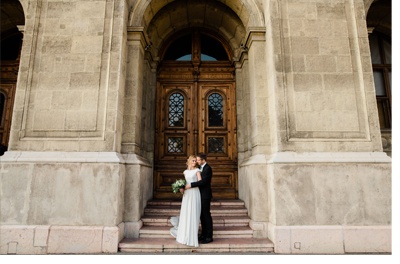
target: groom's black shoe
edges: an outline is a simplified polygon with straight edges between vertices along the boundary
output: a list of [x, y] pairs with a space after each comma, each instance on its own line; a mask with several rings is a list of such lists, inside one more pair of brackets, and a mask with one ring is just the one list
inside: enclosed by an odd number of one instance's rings
[[205, 236], [199, 235], [198, 237], [198, 241], [200, 241], [200, 242], [204, 240], [205, 238]]
[[204, 244], [206, 244], [214, 241], [213, 240], [212, 238], [206, 238], [199, 243]]

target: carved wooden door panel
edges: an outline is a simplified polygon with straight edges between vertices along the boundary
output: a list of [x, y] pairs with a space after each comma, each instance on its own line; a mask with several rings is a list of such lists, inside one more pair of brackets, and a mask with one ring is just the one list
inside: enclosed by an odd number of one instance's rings
[[171, 184], [178, 179], [184, 178], [182, 173], [186, 168], [185, 164], [189, 153], [193, 153], [194, 149], [194, 129], [192, 115], [192, 111], [196, 108], [193, 104], [194, 93], [193, 84], [174, 84], [164, 83], [158, 84], [157, 91], [156, 128], [155, 149], [154, 180], [154, 198], [179, 198], [180, 196], [172, 193]]
[[213, 170], [212, 188], [215, 198], [226, 199], [233, 199], [237, 198], [237, 156], [236, 133], [236, 108], [235, 87], [234, 83], [199, 83], [198, 88], [198, 119], [199, 135], [197, 139], [197, 149], [201, 152], [207, 153], [208, 157], [208, 163], [212, 166]]
[[214, 199], [237, 199], [237, 164], [235, 86], [232, 76], [232, 68], [223, 73], [216, 74], [211, 71], [206, 74], [207, 69], [200, 69], [199, 75], [193, 78], [192, 70], [187, 69], [187, 75], [183, 74], [181, 68], [177, 73], [176, 68], [169, 69], [177, 75], [167, 73], [168, 69], [164, 68], [160, 75], [157, 88], [156, 130], [155, 147], [154, 182], [154, 198], [165, 199], [180, 199], [181, 195], [172, 193], [171, 184], [178, 179], [184, 178], [183, 172], [186, 168], [186, 161], [189, 155], [201, 152], [208, 153], [208, 162], [213, 168], [212, 186]]

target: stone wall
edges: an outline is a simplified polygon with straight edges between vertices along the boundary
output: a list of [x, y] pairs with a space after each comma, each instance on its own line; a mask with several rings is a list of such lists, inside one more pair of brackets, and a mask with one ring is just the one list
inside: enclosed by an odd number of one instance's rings
[[270, 213], [268, 227], [268, 236], [274, 241], [276, 252], [285, 253], [336, 253], [391, 252], [391, 224], [392, 219], [391, 184], [391, 165], [390, 160], [385, 153], [290, 153], [286, 152], [274, 155], [269, 161], [271, 168], [271, 172], [268, 176], [269, 194]]
[[53, 253], [89, 253], [116, 252], [118, 243], [123, 236], [123, 225], [125, 170], [122, 157], [118, 154], [93, 152], [77, 153], [59, 152], [55, 153], [43, 152], [8, 152], [1, 158], [0, 177], [1, 209], [0, 250], [1, 254], [30, 254]]
[[[391, 252], [391, 160], [383, 152], [378, 120], [364, 9], [371, 1], [355, 0], [305, 0], [235, 1], [211, 3], [219, 11], [229, 7], [228, 19], [220, 24], [221, 35], [229, 37], [235, 56], [237, 82], [238, 180], [239, 198], [245, 201], [256, 237], [270, 237], [277, 253]], [[166, 1], [147, 1], [101, 0], [93, 1], [23, 0], [26, 21], [9, 148], [0, 161], [1, 189], [1, 233], [0, 250], [2, 254], [85, 253], [116, 252], [121, 237], [137, 237], [142, 223], [140, 219], [147, 202], [152, 197], [155, 100], [157, 58], [162, 40], [152, 41], [146, 34], [162, 28], [164, 19], [155, 16], [166, 5]], [[190, 20], [186, 20], [179, 28], [189, 27]], [[216, 26], [210, 21], [202, 25]], [[179, 21], [178, 16], [167, 21]], [[178, 8], [184, 11], [185, 4]]]
[[[300, 3], [293, 1], [279, 1], [274, 7], [278, 12], [275, 22], [281, 25], [272, 28], [279, 29], [281, 46], [277, 51], [281, 56], [281, 60], [277, 61], [283, 74], [284, 86], [279, 88], [285, 91], [286, 112], [277, 111], [279, 115], [286, 114], [286, 124], [279, 123], [282, 140], [281, 149], [287, 151], [382, 151], [376, 105], [368, 42], [368, 37], [363, 6], [363, 1], [354, 0], [352, 1], [331, 1], [327, 2], [315, 1], [304, 1]], [[287, 127], [287, 133], [282, 131]]]
[[[126, 85], [126, 72], [129, 67], [127, 55], [139, 61], [138, 55], [129, 53], [127, 24], [128, 8], [126, 1], [108, 1], [104, 0], [90, 1], [30, 1], [22, 1], [26, 20], [9, 147], [9, 151], [0, 158], [1, 168], [1, 253], [17, 254], [44, 253], [86, 253], [117, 252], [118, 242], [124, 237], [125, 227], [122, 221], [138, 221], [145, 205], [152, 194], [152, 172], [150, 162], [145, 158], [151, 158], [153, 136], [142, 131], [152, 127], [152, 122], [144, 119], [152, 113], [143, 113], [141, 104], [142, 90], [134, 86], [134, 101], [130, 100], [132, 86]], [[137, 131], [133, 142], [140, 149], [133, 149], [133, 154], [121, 156], [123, 131]], [[125, 110], [125, 103], [129, 104], [127, 109], [139, 109], [134, 115], [139, 125], [129, 126], [130, 117]], [[135, 75], [138, 80], [138, 72], [129, 72], [129, 76]], [[132, 149], [124, 149], [125, 153], [131, 153]], [[144, 71], [141, 64], [137, 71]], [[152, 80], [146, 73], [147, 82]], [[150, 93], [144, 97], [148, 101]], [[146, 139], [143, 144], [142, 137]]]
[[119, 151], [121, 139], [122, 113], [125, 73], [125, 50], [127, 6], [124, 1], [54, 1], [24, 1], [26, 20], [15, 101], [15, 106], [9, 144], [9, 150], [60, 151]]
[[[244, 200], [252, 220], [251, 225], [255, 231], [255, 236], [270, 237], [275, 244], [275, 251], [283, 253], [306, 253], [391, 252], [391, 159], [383, 152], [378, 120], [363, 1], [295, 1], [285, 0], [264, 2], [266, 22], [265, 55], [255, 52], [257, 58], [251, 56], [253, 46], [249, 46], [248, 75], [241, 73], [240, 82], [245, 77], [249, 78], [248, 97], [244, 96], [248, 109], [243, 108], [245, 119], [241, 121], [252, 129], [238, 128], [238, 142], [243, 142], [239, 162], [239, 197]], [[255, 71], [264, 71], [268, 77], [260, 87], [257, 82]], [[252, 67], [260, 58], [265, 60], [265, 66]], [[332, 237], [332, 241], [326, 241], [326, 237]]]

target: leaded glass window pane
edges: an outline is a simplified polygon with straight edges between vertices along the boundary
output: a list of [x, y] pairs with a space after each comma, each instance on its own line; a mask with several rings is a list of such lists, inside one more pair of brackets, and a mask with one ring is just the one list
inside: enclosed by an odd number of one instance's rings
[[173, 93], [169, 98], [169, 110], [168, 125], [171, 127], [183, 127], [184, 125], [184, 98], [182, 94], [178, 93]]
[[383, 48], [385, 56], [385, 63], [388, 64], [392, 64], [391, 43], [385, 40], [383, 40]]
[[386, 94], [383, 77], [383, 75], [382, 71], [374, 70], [373, 74], [374, 78], [375, 89], [377, 97], [378, 96], [385, 96]]
[[183, 36], [179, 38], [170, 45], [164, 57], [164, 60], [171, 60], [186, 61], [190, 61], [192, 58], [192, 38], [191, 34], [189, 34]]
[[168, 140], [167, 151], [170, 153], [182, 153], [183, 151], [183, 138], [181, 137], [169, 137]]
[[229, 59], [227, 54], [224, 48], [219, 41], [218, 41], [212, 37], [205, 35], [201, 34], [201, 60], [204, 61], [216, 61], [227, 60]]
[[212, 37], [205, 34], [201, 34], [200, 43], [197, 42], [193, 43], [192, 34], [188, 34], [180, 37], [171, 44], [168, 48], [164, 56], [164, 60], [188, 61], [192, 61], [192, 46], [197, 45], [201, 47], [201, 61], [225, 61], [229, 60], [228, 54], [222, 44], [216, 39]]
[[372, 34], [369, 36], [369, 40], [371, 55], [371, 59], [373, 64], [381, 64], [382, 62], [381, 55], [380, 57], [379, 44], [378, 39], [376, 35]]
[[220, 94], [216, 93], [212, 93], [208, 98], [208, 122], [209, 126], [211, 126], [218, 127], [223, 126], [223, 98]]
[[209, 137], [208, 140], [208, 152], [211, 153], [224, 153], [224, 138], [220, 137]]
[[190, 54], [186, 54], [188, 55], [185, 55], [175, 60], [180, 61], [191, 61], [192, 55]]

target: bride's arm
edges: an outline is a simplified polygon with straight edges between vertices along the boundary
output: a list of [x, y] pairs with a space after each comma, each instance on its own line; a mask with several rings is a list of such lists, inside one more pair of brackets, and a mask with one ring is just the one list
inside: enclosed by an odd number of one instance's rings
[[200, 171], [197, 171], [196, 176], [197, 174], [197, 179], [198, 181], [202, 180], [201, 173]]

